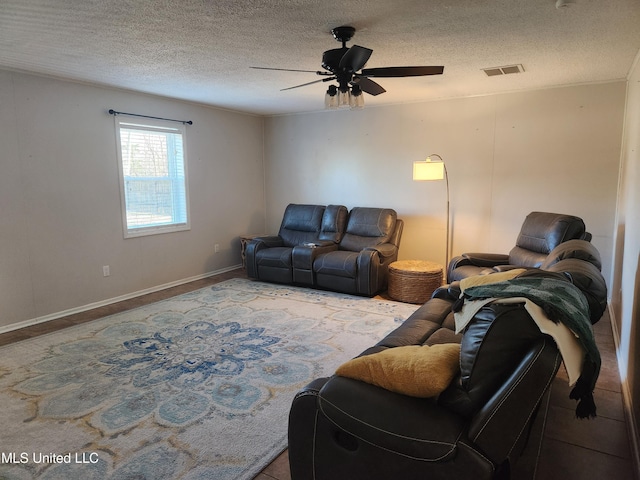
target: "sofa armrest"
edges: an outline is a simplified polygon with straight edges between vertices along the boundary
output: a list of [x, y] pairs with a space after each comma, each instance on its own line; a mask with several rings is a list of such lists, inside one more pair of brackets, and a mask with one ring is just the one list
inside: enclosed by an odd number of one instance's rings
[[503, 254], [481, 253], [466, 253], [452, 258], [447, 268], [447, 281], [451, 282], [456, 280], [460, 280], [469, 276], [492, 273], [491, 269], [499, 265], [504, 265], [509, 264], [509, 255]]
[[378, 253], [383, 263], [387, 259], [394, 258], [392, 257], [397, 257], [398, 249], [396, 245], [389, 243], [385, 243], [383, 244], [377, 245], [373, 247], [368, 247], [363, 249], [363, 251], [374, 251]]
[[359, 439], [378, 446], [382, 449], [426, 461], [444, 461], [456, 455], [457, 442], [463, 431], [465, 424], [462, 418], [438, 406], [434, 399], [417, 398], [398, 394], [357, 380], [334, 376], [323, 387], [318, 394], [318, 408], [322, 415], [338, 428]]
[[250, 278], [258, 278], [258, 264], [256, 260], [256, 257], [259, 251], [274, 247], [280, 247], [284, 245], [284, 241], [278, 235], [267, 235], [265, 236], [252, 238], [247, 245], [244, 254], [245, 262], [245, 266], [247, 270], [247, 276]]
[[275, 235], [256, 237], [251, 240], [247, 246], [248, 249], [251, 244], [260, 245], [259, 249], [263, 248], [267, 248], [283, 246], [284, 242], [282, 238], [278, 236]]
[[338, 248], [338, 243], [328, 240], [322, 240], [316, 239], [311, 242], [305, 242], [295, 246], [307, 248], [334, 247], [336, 247], [331, 249], [323, 251], [330, 251]]
[[508, 264], [509, 262], [509, 256], [506, 254], [482, 253], [465, 253], [461, 255], [453, 257], [450, 261], [448, 267], [448, 273], [459, 267], [471, 265], [479, 267], [494, 267], [495, 265]]
[[339, 246], [335, 243], [330, 241], [320, 241], [317, 243], [295, 246], [292, 250], [292, 257], [293, 279], [294, 283], [305, 285], [313, 285], [314, 281], [313, 268], [313, 264], [316, 258], [322, 254], [337, 250]]
[[431, 298], [437, 298], [447, 300], [454, 302], [458, 300], [461, 294], [460, 281], [455, 281], [449, 284], [439, 287], [433, 292]]
[[253, 278], [258, 278], [258, 269], [256, 259], [258, 252], [264, 249], [281, 246], [283, 245], [283, 240], [278, 236], [265, 236], [261, 237], [257, 237], [248, 242], [245, 252], [245, 264], [248, 277]]
[[292, 406], [289, 413], [288, 428], [288, 436], [291, 478], [296, 479], [313, 479], [313, 465], [315, 430], [315, 422], [309, 420], [316, 418], [318, 392], [329, 378], [320, 378], [314, 380], [297, 393], [292, 402]]
[[371, 247], [367, 247], [360, 251], [357, 258], [358, 278], [358, 293], [371, 296], [375, 294], [386, 287], [388, 275], [388, 265], [397, 259], [398, 247], [390, 243], [386, 243]]
[[476, 266], [485, 267], [492, 267], [498, 265], [505, 265], [509, 263], [509, 255], [505, 254], [479, 253], [465, 253], [461, 256], [471, 264]]
[[492, 268], [496, 273], [509, 271], [511, 270], [524, 268], [516, 265], [505, 264], [507, 265], [496, 265]]
[[477, 445], [495, 462], [500, 463], [512, 455], [512, 450], [520, 441], [535, 414], [543, 396], [548, 389], [556, 374], [560, 364], [561, 358], [554, 341], [549, 336], [543, 336], [524, 356], [514, 372], [495, 394], [473, 418], [469, 428], [469, 438]]

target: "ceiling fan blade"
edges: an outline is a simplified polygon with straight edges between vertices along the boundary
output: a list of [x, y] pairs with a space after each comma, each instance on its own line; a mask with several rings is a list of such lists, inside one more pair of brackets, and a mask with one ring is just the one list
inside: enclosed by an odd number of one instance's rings
[[339, 68], [345, 68], [353, 72], [360, 70], [367, 62], [373, 52], [373, 50], [363, 47], [354, 44], [342, 57], [339, 64]]
[[265, 70], [280, 71], [301, 72], [311, 73], [315, 73], [321, 75], [325, 75], [326, 73], [324, 72], [313, 70], [288, 69], [280, 68], [260, 67], [252, 66], [248, 68]]
[[282, 89], [279, 91], [284, 91], [293, 89], [317, 83], [331, 81], [331, 80], [335, 80], [336, 77], [329, 77], [331, 78], [326, 78], [313, 81], [298, 85]]
[[369, 78], [363, 77], [356, 75], [353, 80], [353, 83], [357, 83], [360, 87], [362, 91], [374, 96], [376, 96], [383, 93], [387, 91], [380, 85]]
[[444, 66], [411, 66], [409, 67], [387, 67], [364, 69], [362, 71], [359, 75], [366, 77], [406, 77], [415, 76], [438, 75], [443, 74]]

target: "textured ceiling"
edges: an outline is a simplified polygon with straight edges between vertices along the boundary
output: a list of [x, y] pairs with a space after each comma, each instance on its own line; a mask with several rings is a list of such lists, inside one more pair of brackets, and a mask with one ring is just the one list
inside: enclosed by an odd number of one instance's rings
[[[625, 79], [640, 48], [640, 0], [566, 0], [567, 7], [556, 8], [556, 0], [348, 0], [0, 0], [0, 68], [36, 73], [172, 97], [257, 114], [276, 114], [322, 110], [326, 83], [285, 91], [279, 89], [318, 79], [313, 73], [254, 70], [250, 66], [318, 70], [324, 50], [341, 47], [329, 33], [333, 27], [350, 24], [358, 30], [348, 46], [355, 44], [374, 49], [367, 68], [412, 65], [445, 65], [442, 76], [376, 80], [388, 91], [376, 97], [365, 95], [366, 105], [382, 105]], [[487, 77], [481, 69], [522, 63], [525, 73]]]

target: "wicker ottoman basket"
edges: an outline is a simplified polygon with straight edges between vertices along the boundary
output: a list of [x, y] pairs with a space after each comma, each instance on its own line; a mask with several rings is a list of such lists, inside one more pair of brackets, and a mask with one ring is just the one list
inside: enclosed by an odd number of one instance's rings
[[415, 260], [404, 260], [394, 262], [389, 265], [388, 288], [388, 295], [392, 298], [399, 301], [418, 304], [426, 302], [431, 296], [434, 290], [441, 286], [443, 282], [443, 271], [442, 266], [434, 262]]

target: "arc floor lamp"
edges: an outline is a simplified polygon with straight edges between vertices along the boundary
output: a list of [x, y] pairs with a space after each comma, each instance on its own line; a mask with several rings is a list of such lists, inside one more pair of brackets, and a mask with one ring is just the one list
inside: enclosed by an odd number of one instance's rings
[[[446, 209], [446, 260], [445, 269], [447, 268], [450, 260], [450, 204], [449, 187], [448, 174], [445, 163], [441, 156], [437, 154], [431, 154], [423, 161], [415, 161], [413, 164], [413, 181], [421, 181], [446, 180], [446, 192], [447, 196]], [[434, 161], [432, 157], [439, 159]]]

